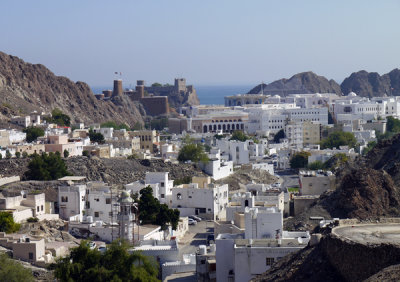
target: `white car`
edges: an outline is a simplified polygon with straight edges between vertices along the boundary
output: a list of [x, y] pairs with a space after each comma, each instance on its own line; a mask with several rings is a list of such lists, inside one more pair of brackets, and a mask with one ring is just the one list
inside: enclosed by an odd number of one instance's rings
[[196, 225], [197, 223], [197, 221], [191, 218], [188, 219], [188, 224], [191, 225]]
[[198, 222], [202, 221], [201, 220], [201, 218], [197, 216], [193, 215], [188, 216], [189, 218], [194, 220]]

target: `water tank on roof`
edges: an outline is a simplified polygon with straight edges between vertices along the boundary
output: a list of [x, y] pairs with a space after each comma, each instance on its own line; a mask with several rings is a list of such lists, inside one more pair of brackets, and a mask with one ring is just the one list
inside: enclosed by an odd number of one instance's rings
[[87, 216], [87, 222], [89, 223], [93, 223], [93, 216]]

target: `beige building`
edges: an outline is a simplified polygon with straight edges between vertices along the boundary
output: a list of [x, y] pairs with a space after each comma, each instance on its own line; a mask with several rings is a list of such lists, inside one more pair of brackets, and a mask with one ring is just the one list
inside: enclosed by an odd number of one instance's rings
[[335, 189], [336, 176], [329, 172], [322, 172], [320, 173], [316, 171], [300, 171], [299, 176], [300, 191], [301, 195], [320, 195], [326, 191]]
[[6, 147], [10, 145], [10, 135], [8, 131], [6, 130], [0, 130], [0, 147]]
[[130, 131], [129, 134], [132, 137], [139, 137], [140, 139], [140, 149], [145, 150], [149, 150], [152, 154], [156, 151], [160, 141], [159, 135], [158, 135], [156, 130], [141, 130], [139, 131]]
[[111, 150], [110, 145], [106, 144], [107, 145], [93, 145], [85, 146], [83, 147], [83, 151], [87, 151], [92, 155], [96, 156], [100, 158], [110, 158], [111, 156]]
[[23, 145], [19, 145], [9, 146], [10, 149], [14, 149], [16, 152], [20, 152], [22, 154], [25, 152], [29, 155], [36, 153], [36, 154], [40, 154], [44, 152], [45, 152], [45, 145], [43, 144], [25, 144]]
[[232, 132], [238, 130], [244, 130], [244, 126], [248, 121], [248, 113], [233, 111], [227, 111], [223, 112], [219, 112], [211, 113], [203, 115], [198, 115], [190, 119], [191, 123], [190, 128], [195, 131], [199, 133], [216, 132], [220, 131], [225, 132]]
[[306, 121], [304, 122], [303, 123], [303, 144], [306, 145], [315, 144], [319, 144], [321, 139], [321, 124], [319, 123], [314, 122], [310, 121]]

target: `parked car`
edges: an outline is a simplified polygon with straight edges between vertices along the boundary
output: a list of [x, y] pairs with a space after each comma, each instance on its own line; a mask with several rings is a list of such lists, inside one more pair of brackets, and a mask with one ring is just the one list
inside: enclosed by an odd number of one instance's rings
[[197, 223], [197, 221], [191, 218], [188, 219], [188, 224], [191, 225], [196, 225]]
[[92, 241], [88, 242], [88, 247], [92, 250], [94, 250], [96, 247], [96, 243]]
[[201, 220], [201, 218], [197, 216], [193, 215], [192, 215], [188, 216], [188, 217], [198, 222], [202, 221]]
[[100, 246], [98, 247], [98, 251], [100, 251], [102, 253], [106, 252], [107, 249], [105, 245]]

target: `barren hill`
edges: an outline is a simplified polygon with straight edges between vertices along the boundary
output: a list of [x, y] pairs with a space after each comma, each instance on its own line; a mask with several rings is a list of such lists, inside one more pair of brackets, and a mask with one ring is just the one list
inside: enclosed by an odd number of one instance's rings
[[57, 76], [44, 66], [39, 64], [33, 64], [27, 63], [17, 57], [0, 52], [0, 119], [4, 120], [8, 118], [12, 115], [28, 114], [35, 110], [39, 112], [50, 112], [55, 108], [59, 108], [65, 113], [71, 116], [72, 122], [82, 121], [86, 123], [103, 122], [111, 120], [119, 122], [124, 122], [130, 125], [143, 121], [142, 117], [145, 113], [143, 107], [127, 98], [119, 97], [110, 101], [98, 101], [93, 94], [89, 86], [83, 82], [74, 82], [65, 77]]
[[259, 93], [269, 94], [273, 95], [278, 94], [282, 96], [285, 96], [289, 94], [293, 94], [320, 93], [335, 93], [341, 95], [340, 85], [333, 80], [329, 80], [323, 76], [319, 76], [312, 72], [303, 72], [295, 75], [288, 79], [281, 79], [273, 82], [269, 84], [258, 85], [248, 92], [251, 94], [261, 94]]

